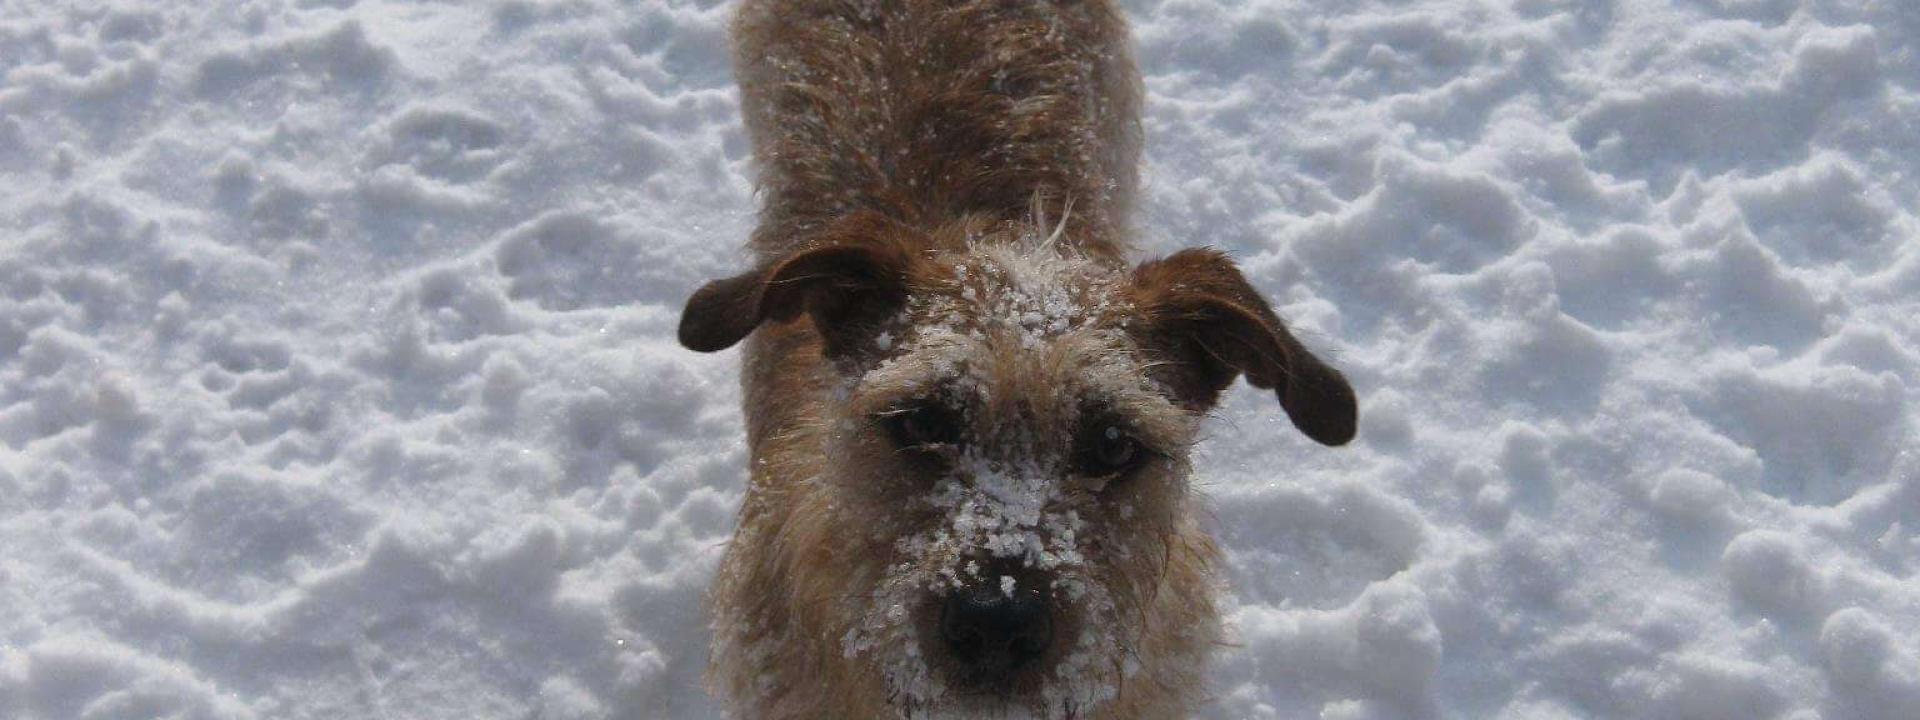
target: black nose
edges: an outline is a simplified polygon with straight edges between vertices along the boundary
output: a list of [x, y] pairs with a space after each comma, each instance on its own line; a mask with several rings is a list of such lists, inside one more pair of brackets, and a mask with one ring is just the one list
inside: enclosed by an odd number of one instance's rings
[[1052, 632], [1049, 606], [1044, 596], [1035, 589], [1014, 587], [1010, 594], [997, 585], [955, 591], [947, 597], [941, 617], [941, 633], [954, 657], [978, 674], [991, 677], [1005, 675], [1042, 655], [1050, 643]]

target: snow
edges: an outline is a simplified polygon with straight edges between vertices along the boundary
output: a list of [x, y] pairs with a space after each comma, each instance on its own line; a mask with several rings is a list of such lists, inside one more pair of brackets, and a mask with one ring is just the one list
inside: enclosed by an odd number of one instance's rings
[[[0, 0], [0, 717], [30, 718], [717, 718], [699, 682], [708, 643], [700, 603], [746, 477], [734, 355], [695, 356], [672, 341], [681, 303], [699, 282], [739, 271], [755, 202], [723, 38], [730, 6], [705, 0], [419, 3], [390, 0], [226, 0], [208, 4]], [[1195, 467], [1228, 558], [1232, 644], [1218, 655], [1207, 718], [1914, 718], [1920, 709], [1920, 129], [1920, 6], [1907, 0], [1127, 0], [1149, 89], [1140, 244], [1151, 255], [1205, 243], [1228, 249], [1308, 343], [1349, 374], [1361, 396], [1361, 437], [1331, 451], [1295, 434], [1268, 394], [1236, 389], [1208, 425]]]

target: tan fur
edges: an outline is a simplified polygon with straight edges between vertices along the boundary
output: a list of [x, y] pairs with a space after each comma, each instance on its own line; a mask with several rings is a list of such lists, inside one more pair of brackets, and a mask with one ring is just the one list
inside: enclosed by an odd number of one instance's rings
[[[1124, 235], [1138, 160], [1139, 83], [1118, 12], [1107, 0], [744, 0], [735, 28], [737, 72], [766, 202], [753, 240], [757, 269], [704, 287], [690, 301], [679, 332], [687, 347], [712, 352], [746, 340], [743, 373], [751, 478], [739, 525], [712, 589], [714, 688], [741, 717], [773, 719], [950, 717], [1181, 718], [1205, 698], [1205, 661], [1218, 641], [1216, 546], [1202, 526], [1187, 459], [1204, 415], [1236, 376], [1275, 391], [1297, 426], [1321, 443], [1343, 444], [1354, 432], [1353, 393], [1341, 376], [1302, 347], [1223, 255], [1197, 250], [1128, 268]], [[1052, 643], [1033, 666], [987, 690], [945, 653], [936, 627], [943, 594], [995, 581], [1041, 587], [1052, 615]], [[950, 410], [964, 429], [952, 443], [902, 448], [885, 424], [903, 409], [931, 405]], [[1152, 452], [1126, 472], [1092, 478], [1084, 461], [1091, 433], [1118, 429]]]
[[745, 120], [755, 148], [765, 202], [753, 244], [763, 259], [786, 256], [824, 225], [855, 210], [878, 210], [925, 228], [977, 214], [1008, 221], [1024, 218], [1036, 194], [1056, 211], [1070, 196], [1076, 206], [1068, 229], [1087, 252], [1116, 257], [1124, 249], [1116, 222], [1127, 217], [1137, 177], [1139, 84], [1119, 10], [1105, 0], [1058, 2], [1039, 0], [744, 0], [734, 25], [735, 63]]

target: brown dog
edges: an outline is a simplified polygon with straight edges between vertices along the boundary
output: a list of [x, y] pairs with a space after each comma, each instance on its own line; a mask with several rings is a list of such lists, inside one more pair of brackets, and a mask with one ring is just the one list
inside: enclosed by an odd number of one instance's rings
[[706, 285], [687, 303], [679, 340], [694, 351], [717, 351], [747, 340], [743, 377], [752, 483], [711, 597], [715, 634], [711, 680], [737, 713], [750, 718], [1035, 717], [1183, 717], [1202, 696], [1205, 662], [1220, 633], [1215, 601], [1217, 550], [1199, 520], [1187, 459], [1201, 419], [1237, 375], [1275, 392], [1294, 424], [1316, 441], [1338, 446], [1354, 435], [1357, 405], [1346, 380], [1303, 348], [1224, 255], [1195, 249], [1129, 268], [1124, 235], [1137, 172], [1139, 87], [1122, 18], [1108, 0], [745, 0], [734, 27], [737, 71], [766, 201], [753, 240], [758, 269]]

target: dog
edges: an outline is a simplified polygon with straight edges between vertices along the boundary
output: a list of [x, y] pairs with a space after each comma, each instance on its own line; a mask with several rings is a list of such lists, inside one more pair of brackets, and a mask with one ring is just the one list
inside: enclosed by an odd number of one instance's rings
[[751, 483], [709, 596], [713, 638], [709, 683], [736, 716], [771, 719], [992, 717], [1183, 718], [1205, 699], [1206, 660], [1220, 641], [1218, 554], [1191, 482], [1189, 456], [1203, 419], [1237, 377], [1274, 392], [1294, 426], [1322, 445], [1342, 445], [1354, 437], [1358, 407], [1348, 380], [1301, 344], [1224, 254], [1200, 248], [1130, 265], [1127, 233], [1139, 162], [1141, 85], [1124, 20], [1110, 0], [743, 0], [733, 25], [735, 68], [763, 200], [750, 272], [704, 284], [688, 301], [677, 333], [686, 348], [713, 353], [744, 342], [742, 376]]

